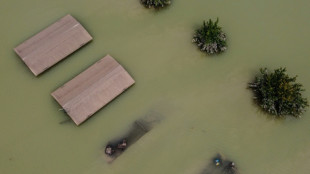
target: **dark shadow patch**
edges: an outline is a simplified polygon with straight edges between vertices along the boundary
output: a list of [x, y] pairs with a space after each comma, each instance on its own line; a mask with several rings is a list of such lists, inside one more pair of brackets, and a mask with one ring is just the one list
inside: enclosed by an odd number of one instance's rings
[[160, 122], [162, 117], [159, 113], [153, 111], [151, 112], [150, 112], [145, 116], [141, 119], [135, 120], [128, 132], [119, 138], [116, 138], [108, 142], [104, 149], [105, 155], [107, 159], [107, 162], [111, 163], [112, 162], [117, 158], [128, 148], [135, 143], [142, 137], [147, 133], [152, 130], [154, 126]]

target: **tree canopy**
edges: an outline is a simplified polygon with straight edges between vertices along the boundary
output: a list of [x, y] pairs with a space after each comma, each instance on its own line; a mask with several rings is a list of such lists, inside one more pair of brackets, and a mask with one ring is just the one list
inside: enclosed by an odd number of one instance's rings
[[143, 5], [148, 8], [156, 8], [156, 9], [165, 7], [166, 6], [171, 4], [171, 0], [140, 0]]
[[286, 73], [286, 68], [275, 69], [273, 73], [268, 72], [267, 68], [262, 68], [264, 69], [260, 69], [260, 74], [256, 76], [254, 82], [249, 83], [249, 88], [253, 90], [255, 96], [254, 98], [263, 110], [273, 115], [279, 116], [279, 117], [287, 115], [292, 115], [290, 116], [298, 117], [304, 112], [306, 107], [308, 106], [308, 102], [306, 98], [303, 98], [301, 92], [305, 90], [302, 88], [302, 84], [295, 82], [297, 76], [293, 77], [289, 77]]
[[226, 37], [226, 35], [222, 30], [220, 26], [218, 26], [219, 19], [217, 18], [218, 19], [214, 22], [210, 19], [206, 22], [204, 21], [202, 26], [198, 29], [196, 31], [193, 38], [192, 42], [196, 43], [200, 50], [205, 52], [208, 54], [212, 54], [224, 52], [227, 48]]

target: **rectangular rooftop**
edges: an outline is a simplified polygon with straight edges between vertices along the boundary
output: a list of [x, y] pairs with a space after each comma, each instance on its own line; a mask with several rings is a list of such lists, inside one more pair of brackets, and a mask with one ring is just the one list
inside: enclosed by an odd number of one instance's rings
[[67, 15], [62, 18], [56, 22], [32, 37], [22, 43], [14, 49], [15, 51], [20, 57], [32, 72], [36, 76], [43, 72], [81, 47], [93, 39], [90, 35], [79, 22], [70, 15]]
[[133, 79], [125, 69], [113, 58], [109, 54], [94, 64], [71, 80], [59, 88], [51, 94], [67, 113], [77, 125], [79, 125], [94, 114], [94, 113], [107, 104], [135, 83]]

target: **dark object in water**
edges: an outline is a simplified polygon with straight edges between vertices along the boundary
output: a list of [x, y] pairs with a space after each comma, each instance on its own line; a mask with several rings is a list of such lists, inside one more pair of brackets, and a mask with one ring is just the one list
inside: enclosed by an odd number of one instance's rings
[[222, 166], [223, 164], [222, 156], [219, 154], [217, 154], [217, 156], [213, 158], [213, 162], [215, 165], [216, 166]]
[[236, 166], [234, 162], [226, 159], [221, 156], [223, 155], [218, 154], [212, 159], [212, 163], [211, 163], [205, 168], [201, 174], [237, 174], [239, 173]]
[[237, 169], [234, 162], [229, 162], [224, 168], [224, 170], [225, 174], [237, 174]]
[[105, 154], [110, 155], [108, 156], [112, 156], [115, 152], [115, 148], [111, 145], [107, 145], [105, 149]]
[[116, 145], [114, 145], [110, 143], [106, 146], [105, 150], [105, 154], [111, 157], [113, 156], [117, 157], [116, 156], [126, 149], [127, 145], [127, 141], [128, 140], [124, 139], [121, 141]]
[[115, 141], [111, 141], [111, 142], [107, 144], [111, 146], [110, 147], [114, 148], [114, 152], [110, 155], [106, 153], [108, 158], [107, 160], [108, 162], [112, 162], [114, 160], [119, 156], [128, 148], [137, 141], [148, 132], [157, 124], [160, 122], [161, 116], [161, 115], [156, 112], [149, 112], [146, 116], [141, 119], [138, 120], [133, 123], [131, 128], [128, 133], [120, 137], [123, 137], [121, 138], [120, 138]]
[[[123, 153], [125, 149], [126, 149], [140, 139], [143, 135], [147, 133], [147, 132], [144, 128], [140, 126], [140, 123], [138, 124], [139, 121], [135, 121], [131, 129], [127, 135], [122, 138], [118, 140], [108, 144], [107, 146], [108, 148], [108, 146], [112, 148], [112, 153], [109, 153], [105, 152], [109, 158], [107, 160], [108, 162], [112, 162], [114, 160]], [[104, 151], [107, 151], [107, 147], [106, 150]], [[108, 150], [110, 150], [109, 148]]]
[[128, 140], [124, 139], [118, 144], [117, 149], [123, 150], [122, 151], [126, 149], [127, 145], [127, 141]]

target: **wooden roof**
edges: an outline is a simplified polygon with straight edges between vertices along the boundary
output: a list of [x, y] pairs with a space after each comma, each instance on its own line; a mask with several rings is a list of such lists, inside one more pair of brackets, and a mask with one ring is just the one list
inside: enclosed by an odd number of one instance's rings
[[19, 45], [13, 50], [18, 54], [34, 75], [38, 75], [55, 64], [87, 43], [92, 40], [92, 38], [79, 22], [70, 15], [65, 16], [56, 22], [40, 32]]
[[51, 94], [57, 101], [77, 125], [81, 124], [83, 122], [91, 116], [97, 111], [108, 103], [136, 82], [133, 79], [123, 67], [114, 59], [111, 56], [107, 55], [71, 80], [59, 88]]

